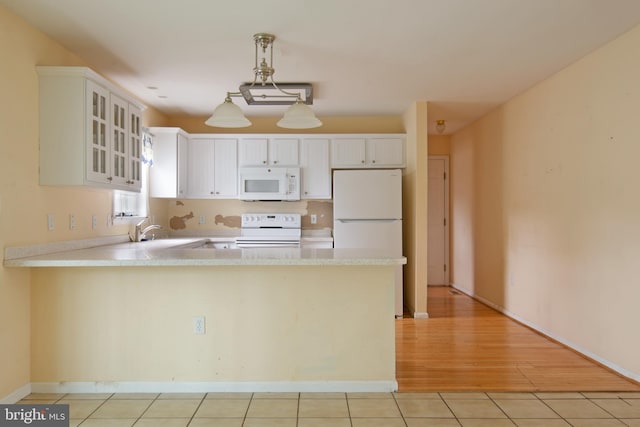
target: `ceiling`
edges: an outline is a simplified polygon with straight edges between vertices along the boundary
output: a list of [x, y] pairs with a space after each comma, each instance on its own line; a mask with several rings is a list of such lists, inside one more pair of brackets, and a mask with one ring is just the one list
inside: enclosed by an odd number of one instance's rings
[[[254, 53], [253, 33], [264, 32], [275, 34], [274, 63], [276, 82], [311, 82], [314, 86], [314, 110], [318, 116], [401, 115], [414, 101], [429, 101], [430, 131], [436, 119], [447, 119], [447, 132], [453, 132], [640, 23], [640, 0], [266, 0], [0, 0], [5, 6], [85, 60], [91, 66], [144, 101], [170, 115], [208, 116], [226, 93], [253, 79]], [[281, 116], [286, 106], [247, 106], [243, 99], [233, 99], [250, 116]]]

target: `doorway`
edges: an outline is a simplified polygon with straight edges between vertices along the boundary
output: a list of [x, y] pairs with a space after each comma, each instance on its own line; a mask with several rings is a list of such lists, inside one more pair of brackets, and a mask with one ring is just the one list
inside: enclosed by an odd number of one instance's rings
[[427, 243], [428, 263], [427, 277], [429, 286], [436, 286], [449, 285], [449, 191], [448, 178], [449, 160], [448, 156], [428, 156], [428, 239]]

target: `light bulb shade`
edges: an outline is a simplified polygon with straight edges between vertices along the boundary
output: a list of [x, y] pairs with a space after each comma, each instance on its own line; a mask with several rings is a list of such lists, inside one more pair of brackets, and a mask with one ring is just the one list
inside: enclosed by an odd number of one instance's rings
[[442, 133], [444, 132], [446, 128], [446, 124], [445, 120], [441, 120], [441, 119], [436, 121], [436, 130], [438, 133]]
[[313, 111], [310, 107], [298, 100], [298, 101], [289, 107], [285, 113], [282, 119], [277, 122], [278, 127], [291, 129], [305, 129], [314, 128], [322, 126], [322, 122], [316, 117]]
[[244, 115], [241, 109], [230, 100], [230, 98], [227, 98], [224, 103], [220, 104], [214, 111], [211, 117], [205, 121], [206, 125], [214, 127], [231, 128], [236, 128], [247, 127], [251, 125], [251, 123]]

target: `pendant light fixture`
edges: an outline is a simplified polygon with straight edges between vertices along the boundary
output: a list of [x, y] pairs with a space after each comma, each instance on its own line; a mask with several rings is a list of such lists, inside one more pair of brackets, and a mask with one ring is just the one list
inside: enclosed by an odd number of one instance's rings
[[442, 119], [438, 119], [440, 120], [436, 120], [436, 131], [440, 134], [441, 134], [445, 131], [446, 127], [446, 121]]
[[243, 97], [248, 105], [290, 105], [282, 119], [277, 122], [278, 127], [293, 129], [305, 129], [318, 127], [323, 124], [315, 115], [313, 111], [308, 105], [313, 104], [313, 89], [311, 83], [288, 83], [276, 84], [272, 77], [275, 72], [273, 65], [273, 42], [276, 36], [266, 33], [258, 33], [253, 36], [255, 45], [255, 61], [253, 82], [241, 84], [238, 92], [228, 92], [223, 104], [219, 105], [205, 124], [216, 127], [234, 128], [251, 126], [251, 122], [246, 118], [239, 107], [232, 102], [232, 97]]

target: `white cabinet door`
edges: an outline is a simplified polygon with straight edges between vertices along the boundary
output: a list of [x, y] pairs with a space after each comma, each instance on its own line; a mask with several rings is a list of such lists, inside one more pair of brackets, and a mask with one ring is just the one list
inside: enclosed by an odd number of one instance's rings
[[404, 166], [404, 144], [402, 138], [372, 138], [367, 140], [366, 148], [367, 154], [367, 164], [373, 167], [393, 167]]
[[129, 123], [129, 136], [128, 159], [129, 168], [128, 185], [133, 189], [138, 191], [141, 189], [142, 157], [142, 145], [141, 110], [134, 105], [130, 104], [128, 105]]
[[404, 139], [401, 137], [379, 137], [371, 135], [359, 138], [334, 138], [331, 143], [332, 157], [332, 167], [337, 168], [393, 168], [405, 166], [404, 153]]
[[215, 194], [214, 183], [215, 179], [214, 172], [214, 163], [215, 147], [213, 139], [193, 139], [189, 141], [188, 158], [188, 197], [193, 198], [210, 198]]
[[240, 166], [263, 166], [268, 164], [268, 138], [242, 138], [239, 143], [239, 160]]
[[299, 139], [295, 138], [274, 138], [269, 141], [269, 164], [280, 166], [299, 166]]
[[235, 198], [237, 194], [237, 139], [206, 139], [196, 138], [189, 141], [188, 186], [188, 198]]
[[242, 138], [239, 142], [239, 162], [240, 166], [265, 166], [269, 165], [278, 166], [298, 166], [299, 162], [299, 139], [293, 138], [266, 138]]
[[[89, 139], [87, 146], [87, 163], [86, 177], [88, 181], [92, 182], [105, 184], [109, 182], [110, 173], [109, 152], [110, 147], [107, 142], [110, 136], [109, 125], [109, 91], [103, 87], [89, 80], [86, 81], [88, 127], [87, 132]], [[41, 101], [41, 109], [43, 109], [44, 101]]]
[[332, 140], [331, 147], [331, 155], [332, 161], [331, 163], [333, 167], [363, 167], [366, 162], [366, 142], [365, 138], [337, 138]]
[[111, 126], [111, 148], [110, 152], [111, 158], [111, 170], [112, 184], [122, 189], [139, 191], [141, 187], [141, 146], [142, 142], [140, 118], [141, 110], [115, 94], [110, 94], [111, 112], [110, 116]]
[[178, 128], [151, 128], [150, 131], [153, 135], [153, 153], [154, 163], [149, 172], [150, 176], [150, 196], [161, 198], [174, 198], [187, 196], [188, 146], [188, 138], [186, 133]]
[[234, 198], [238, 195], [237, 176], [237, 139], [216, 139], [214, 143], [214, 197]]
[[302, 187], [301, 196], [302, 199], [331, 199], [331, 170], [329, 162], [329, 156], [330, 140], [327, 138], [304, 138], [301, 143], [301, 183]]
[[177, 135], [177, 161], [173, 164], [177, 164], [177, 180], [176, 184], [173, 188], [177, 189], [176, 195], [170, 197], [186, 197], [188, 194], [188, 144], [189, 141], [186, 135], [179, 133]]

